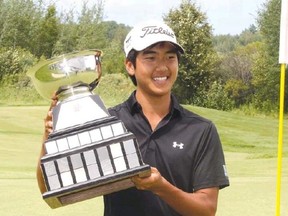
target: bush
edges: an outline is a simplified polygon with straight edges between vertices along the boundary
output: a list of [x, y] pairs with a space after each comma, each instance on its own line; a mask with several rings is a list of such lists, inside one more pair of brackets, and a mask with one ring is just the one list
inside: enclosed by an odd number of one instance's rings
[[231, 110], [232, 110], [234, 106], [234, 102], [229, 98], [227, 93], [224, 88], [219, 82], [215, 81], [207, 92], [204, 92], [200, 95], [202, 95], [202, 98], [198, 101], [202, 100], [202, 104], [198, 104], [201, 105], [203, 107], [209, 108], [226, 111]]
[[0, 105], [6, 105], [4, 106], [11, 105], [48, 105], [49, 101], [43, 99], [37, 92], [33, 86], [19, 87], [11, 85], [9, 86], [0, 86], [1, 97], [0, 98]]
[[27, 71], [27, 68], [31, 67], [37, 60], [31, 53], [20, 48], [12, 49], [14, 48], [3, 48], [1, 49], [0, 50], [0, 84], [3, 85], [13, 85], [18, 82], [18, 75]]
[[235, 105], [237, 108], [241, 106], [241, 105], [248, 104], [251, 102], [251, 96], [253, 92], [253, 89], [244, 83], [243, 80], [238, 79], [232, 79], [227, 81], [225, 86], [225, 90], [230, 99], [234, 101]]
[[30, 67], [35, 63], [37, 59], [29, 52], [19, 48], [14, 49], [10, 48], [0, 48], [0, 92], [1, 90], [0, 104], [9, 105], [35, 104], [39, 103], [39, 101], [42, 105], [44, 101], [41, 98], [32, 85], [29, 78], [26, 75], [26, 70]]
[[95, 93], [99, 94], [103, 101], [107, 107], [120, 103], [127, 99], [135, 88], [135, 87], [132, 82], [128, 77], [123, 74], [105, 74], [102, 78], [100, 82], [98, 87], [95, 89]]

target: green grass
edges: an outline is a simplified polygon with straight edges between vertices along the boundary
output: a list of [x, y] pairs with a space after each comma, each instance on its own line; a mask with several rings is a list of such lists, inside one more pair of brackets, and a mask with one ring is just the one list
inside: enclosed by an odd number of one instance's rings
[[[272, 117], [262, 116], [247, 116], [242, 114], [230, 112], [225, 112], [216, 110], [200, 108], [201, 107], [184, 106], [187, 108], [207, 118], [212, 120], [216, 125], [221, 136], [221, 139], [224, 145], [224, 150], [231, 152], [237, 152], [250, 153], [249, 157], [256, 158], [268, 158], [277, 157], [278, 137], [278, 119]], [[288, 133], [287, 135], [288, 128], [287, 119], [285, 119], [284, 130], [284, 139], [287, 140], [288, 138]], [[284, 152], [283, 156], [288, 156], [288, 146], [284, 144]]]
[[[276, 195], [276, 184], [277, 158], [273, 158], [251, 159], [251, 154], [245, 153], [225, 152], [227, 165], [230, 178], [230, 186], [220, 192], [218, 211], [218, 216], [244, 216], [266, 216], [275, 215]], [[283, 159], [282, 182], [282, 189], [281, 193], [282, 197], [281, 202], [281, 215], [286, 215], [288, 208], [288, 159], [287, 157]]]
[[[242, 115], [188, 106], [188, 108], [213, 120], [217, 126], [224, 146], [228, 171], [230, 176], [231, 186], [222, 190], [219, 197], [218, 216], [261, 216], [274, 215], [275, 209], [277, 157], [273, 157], [277, 155], [277, 120], [272, 118], [262, 117], [249, 117]], [[4, 106], [0, 107], [0, 192], [0, 203], [1, 215], [6, 216], [42, 216], [53, 215], [57, 216], [102, 215], [103, 209], [102, 197], [96, 198], [53, 210], [44, 202], [38, 189], [35, 177], [35, 171], [41, 144], [43, 125], [43, 120], [49, 105], [45, 106]], [[282, 191], [282, 213], [288, 212], [288, 157], [283, 158]], [[284, 153], [287, 157], [287, 146], [285, 146]], [[245, 146], [254, 146], [252, 149]], [[285, 134], [285, 142], [287, 139], [287, 134]]]
[[43, 106], [33, 107], [35, 106], [19, 107], [0, 107], [0, 180], [0, 211], [1, 216], [41, 216], [54, 215], [52, 216], [79, 215], [102, 215], [103, 206], [101, 197], [95, 199], [53, 210], [43, 201], [37, 185], [36, 176], [35, 171], [41, 144], [43, 125], [43, 119], [46, 114], [47, 107]]

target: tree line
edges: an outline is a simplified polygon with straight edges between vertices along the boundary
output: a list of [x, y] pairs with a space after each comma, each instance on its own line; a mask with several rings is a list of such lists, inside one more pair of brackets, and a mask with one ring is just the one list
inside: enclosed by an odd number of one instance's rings
[[[269, 113], [278, 111], [279, 85], [279, 67], [278, 60], [281, 0], [267, 0], [259, 10], [256, 20], [257, 24], [245, 29], [238, 35], [213, 35], [212, 26], [208, 23], [206, 14], [194, 3], [190, 0], [182, 0], [180, 6], [169, 11], [164, 17], [164, 21], [172, 27], [185, 50], [185, 54], [181, 58], [178, 79], [173, 90], [182, 103], [222, 110], [242, 109], [248, 111], [256, 111]], [[43, 0], [0, 0], [0, 86], [12, 85], [24, 88], [31, 85], [25, 74], [28, 68], [35, 64], [41, 58], [50, 58], [54, 56], [78, 50], [97, 48], [103, 50], [103, 70], [108, 74], [119, 73], [126, 74], [124, 66], [123, 41], [131, 27], [114, 21], [104, 21], [103, 16], [105, 9], [104, 0], [89, 1], [84, 1], [80, 11], [72, 10], [59, 12], [54, 4], [44, 5]]]

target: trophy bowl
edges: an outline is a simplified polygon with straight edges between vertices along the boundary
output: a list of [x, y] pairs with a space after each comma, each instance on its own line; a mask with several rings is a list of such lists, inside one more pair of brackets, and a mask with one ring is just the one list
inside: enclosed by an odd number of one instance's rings
[[87, 50], [74, 52], [59, 56], [46, 60], [42, 60], [36, 65], [29, 70], [27, 74], [31, 79], [36, 89], [41, 96], [46, 99], [51, 100], [52, 95], [56, 92], [59, 94], [65, 90], [71, 89], [76, 87], [80, 85], [89, 87], [89, 90], [92, 91], [96, 86], [99, 81], [101, 75], [100, 58], [102, 51], [95, 49]]

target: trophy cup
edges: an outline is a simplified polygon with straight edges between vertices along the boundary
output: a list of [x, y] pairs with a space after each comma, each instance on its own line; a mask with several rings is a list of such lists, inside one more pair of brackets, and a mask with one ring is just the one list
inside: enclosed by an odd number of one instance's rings
[[134, 175], [146, 176], [150, 176], [150, 166], [144, 164], [139, 150], [137, 140], [132, 132], [127, 131], [123, 122], [115, 117], [110, 115], [100, 97], [92, 92], [99, 82], [102, 73], [100, 58], [102, 52], [98, 50], [84, 50], [86, 51], [75, 52], [40, 62], [34, 67], [27, 74], [31, 79], [36, 89], [42, 97], [50, 99], [55, 91], [59, 101], [52, 111], [53, 125], [53, 131], [45, 142], [45, 154], [41, 159], [41, 168], [47, 192], [42, 194], [43, 198], [51, 208], [55, 208], [125, 189], [134, 186], [130, 179]]

